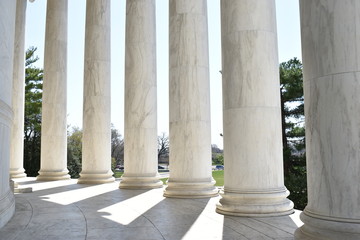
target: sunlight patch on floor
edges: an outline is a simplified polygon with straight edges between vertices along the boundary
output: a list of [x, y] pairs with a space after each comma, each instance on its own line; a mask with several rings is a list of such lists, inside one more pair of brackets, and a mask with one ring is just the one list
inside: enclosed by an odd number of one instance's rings
[[301, 227], [304, 223], [300, 220], [300, 217], [301, 211], [297, 210], [295, 210], [294, 214], [292, 214], [289, 216], [296, 225], [297, 227]]
[[[44, 200], [55, 203], [63, 205], [67, 205], [71, 204], [90, 198], [112, 191], [114, 191], [114, 187], [113, 183], [109, 183], [111, 184], [104, 184], [87, 186], [82, 188], [72, 190], [68, 190], [53, 194], [46, 195], [42, 196]], [[52, 186], [55, 187], [57, 186]]]
[[182, 240], [203, 239], [213, 239], [217, 237], [221, 237], [223, 234], [224, 220], [224, 216], [219, 214], [214, 215], [214, 214], [208, 215], [210, 214], [202, 214], [208, 211], [215, 211], [214, 208], [214, 201], [217, 202], [219, 198], [212, 198], [207, 204], [203, 211], [189, 229], [183, 237]]
[[123, 225], [128, 225], [138, 218], [146, 212], [165, 199], [160, 193], [159, 195], [159, 189], [151, 190], [112, 205], [98, 210], [99, 213], [104, 213], [109, 214], [104, 216], [106, 218], [112, 221], [117, 222]]

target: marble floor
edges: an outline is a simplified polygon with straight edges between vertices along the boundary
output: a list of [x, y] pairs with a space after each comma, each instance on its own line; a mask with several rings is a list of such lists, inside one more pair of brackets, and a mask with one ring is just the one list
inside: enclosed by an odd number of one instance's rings
[[218, 201], [219, 197], [204, 199], [172, 199], [162, 197], [163, 189], [147, 190], [122, 190], [118, 188], [119, 182], [99, 185], [82, 185], [76, 184], [76, 180], [71, 180], [51, 182], [36, 182], [34, 178], [26, 178], [19, 182], [19, 188], [33, 187], [33, 193], [16, 193], [16, 213], [10, 222], [0, 230], [0, 240], [92, 240], [96, 239], [107, 240], [128, 239], [135, 240], [142, 239], [151, 240], [164, 239], [168, 240], [187, 239], [250, 239], [254, 240], [267, 239], [288, 240], [293, 239], [293, 233], [297, 227], [301, 225], [298, 211], [291, 216], [267, 218], [246, 218], [225, 216], [215, 213], [215, 206]]

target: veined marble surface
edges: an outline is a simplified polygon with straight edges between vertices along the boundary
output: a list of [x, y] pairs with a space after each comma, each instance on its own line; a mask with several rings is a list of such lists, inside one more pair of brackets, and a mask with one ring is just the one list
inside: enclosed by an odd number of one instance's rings
[[57, 180], [70, 178], [67, 168], [67, 30], [68, 0], [58, 0], [56, 1], [48, 1], [47, 6], [45, 42], [44, 71], [43, 90], [42, 113], [41, 160], [41, 166], [37, 180]]
[[86, 7], [85, 44], [84, 80], [83, 109], [83, 119], [82, 170], [78, 183], [101, 183], [114, 181], [111, 169], [111, 128], [110, 111], [111, 107], [110, 94], [110, 1], [106, 0], [88, 0]]
[[286, 198], [289, 194], [284, 186], [281, 127], [281, 118], [278, 65], [275, 0], [261, 0], [257, 1], [247, 0], [229, 0], [221, 2], [222, 48], [223, 103], [224, 139], [225, 183], [224, 190], [217, 211], [224, 214], [246, 216], [286, 215], [292, 212], [293, 203]]
[[169, 160], [171, 168], [171, 172], [169, 180], [169, 184], [165, 192], [165, 196], [170, 197], [196, 197], [217, 195], [211, 173], [210, 97], [209, 74], [208, 38], [207, 13], [207, 5], [205, 0], [182, 1], [170, 0], [169, 7], [170, 11], [169, 15], [170, 19], [169, 30], [170, 49], [169, 72], [169, 93], [170, 134], [169, 138], [171, 143]]
[[301, 30], [303, 54], [306, 127], [307, 165], [308, 183], [308, 204], [302, 216], [305, 225], [296, 232], [296, 239], [344, 239], [349, 240], [360, 239], [360, 213], [359, 204], [360, 186], [359, 182], [360, 170], [360, 121], [359, 117], [360, 111], [360, 54], [360, 1], [345, 0], [341, 2], [333, 1], [313, 1], [305, 0], [300, 2], [301, 20]]
[[9, 184], [10, 151], [10, 146], [11, 130], [13, 118], [13, 112], [11, 108], [12, 104], [12, 85], [13, 67], [14, 45], [16, 9], [16, 1], [12, 0], [4, 0], [0, 2], [0, 87], [0, 163], [0, 228], [5, 225], [12, 216], [15, 210], [15, 203], [14, 196], [10, 189]]
[[124, 172], [123, 179], [120, 184], [120, 188], [153, 188], [162, 186], [158, 172], [157, 145], [157, 86], [156, 63], [156, 30], [155, 7], [155, 0], [127, 0], [126, 5], [126, 31], [125, 54], [125, 112], [124, 147]]
[[26, 12], [27, 0], [17, 0], [16, 11], [15, 36], [14, 49], [13, 79], [12, 96], [13, 123], [12, 127], [10, 149], [10, 177], [15, 178], [26, 177], [25, 171], [23, 167], [24, 125], [24, 117], [25, 73], [25, 32]]
[[200, 240], [204, 239], [223, 240], [293, 240], [293, 231], [302, 224], [299, 218], [299, 211], [289, 216], [266, 218], [250, 218], [225, 216], [215, 213], [215, 206], [219, 197], [196, 199], [176, 199], [162, 197], [163, 188], [147, 190], [136, 190], [118, 189], [119, 182], [91, 186], [76, 184], [76, 179], [69, 180], [46, 182], [32, 182], [31, 177], [18, 184], [31, 187], [35, 190], [31, 193], [16, 194], [16, 212], [14, 217], [4, 228], [0, 229], [0, 240], [44, 240], [48, 239], [69, 240], [106, 240], [121, 239], [138, 240], [142, 239], [163, 240]]

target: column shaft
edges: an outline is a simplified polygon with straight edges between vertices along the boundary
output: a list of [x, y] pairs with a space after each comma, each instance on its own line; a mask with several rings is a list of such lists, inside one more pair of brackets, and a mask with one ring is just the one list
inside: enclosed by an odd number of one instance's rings
[[12, 98], [13, 122], [11, 135], [10, 156], [10, 178], [17, 178], [26, 177], [23, 166], [24, 137], [24, 105], [25, 83], [25, 32], [26, 12], [27, 0], [17, 0], [16, 11], [15, 37], [14, 48], [13, 80], [13, 93]]
[[156, 73], [156, 29], [155, 6], [155, 0], [127, 0], [126, 5], [126, 33], [125, 66], [125, 114], [124, 163], [125, 171], [120, 184], [120, 188], [129, 188], [136, 189], [161, 187], [162, 185], [158, 172], [157, 147], [157, 96]]
[[217, 190], [214, 186], [215, 182], [212, 177], [211, 164], [211, 142], [210, 109], [209, 67], [208, 44], [207, 5], [205, 0], [182, 1], [170, 0], [169, 5], [169, 30], [170, 48], [169, 71], [170, 107], [169, 111], [170, 117], [170, 134], [169, 138], [170, 144], [170, 176], [164, 196], [168, 197], [191, 198], [198, 198], [214, 196], [218, 194]]
[[360, 212], [359, 203], [360, 189], [359, 185], [360, 167], [360, 97], [360, 57], [360, 1], [345, 0], [340, 2], [336, 1], [318, 1], [302, 0], [300, 4], [301, 30], [304, 74], [305, 113], [306, 119], [306, 143], [308, 186], [308, 204], [301, 216], [304, 225], [295, 232], [295, 239], [326, 239], [333, 240], [337, 239], [348, 240], [360, 239]]
[[9, 186], [10, 149], [10, 145], [11, 129], [13, 121], [12, 102], [12, 87], [13, 65], [14, 46], [15, 26], [16, 1], [12, 0], [2, 0], [0, 3], [0, 87], [0, 164], [0, 228], [4, 226], [9, 221], [13, 215], [15, 210], [15, 203], [14, 196]]
[[69, 179], [67, 167], [67, 88], [67, 30], [68, 0], [48, 0], [47, 5], [45, 43], [44, 70], [42, 109], [41, 147], [41, 166], [37, 180], [42, 181]]
[[82, 154], [82, 169], [78, 183], [85, 183], [94, 184], [114, 181], [113, 174], [111, 170], [111, 145], [110, 94], [110, 0], [87, 0], [86, 5], [85, 47], [84, 80], [83, 107], [83, 131]]
[[224, 179], [224, 189], [222, 197], [217, 207], [217, 212], [228, 215], [247, 216], [269, 216], [286, 215], [293, 212], [293, 204], [286, 197], [290, 194], [284, 186], [281, 127], [281, 114], [279, 88], [276, 21], [274, 0], [222, 0], [221, 5], [222, 50], [223, 103], [224, 155], [225, 166]]

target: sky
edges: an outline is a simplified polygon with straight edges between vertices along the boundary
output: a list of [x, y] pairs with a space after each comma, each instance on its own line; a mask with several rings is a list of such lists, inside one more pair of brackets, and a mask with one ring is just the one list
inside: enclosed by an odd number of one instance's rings
[[[68, 118], [68, 124], [82, 128], [83, 69], [85, 25], [85, 0], [68, 0], [68, 67], [67, 79], [68, 83], [67, 96], [68, 102], [67, 106]], [[123, 136], [124, 130], [124, 88], [125, 32], [125, 0], [111, 0], [111, 103], [111, 121]], [[222, 91], [220, 70], [222, 69], [221, 64], [220, 6], [220, 0], [208, 0], [209, 57], [210, 81], [211, 90], [210, 94], [211, 100], [211, 127], [212, 143], [222, 148], [223, 144], [221, 135], [223, 127], [222, 122]], [[168, 67], [168, 0], [156, 0], [157, 48], [158, 124], [158, 134], [169, 132], [169, 103], [168, 78], [169, 74]], [[295, 57], [301, 59], [300, 25], [299, 14], [299, 0], [276, 0], [279, 59], [279, 63], [283, 62]], [[27, 7], [25, 48], [36, 46], [39, 59], [36, 65], [43, 68], [45, 32], [46, 0], [37, 0], [32, 3], [28, 2]]]

